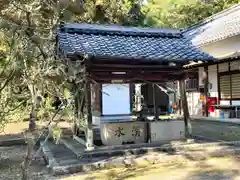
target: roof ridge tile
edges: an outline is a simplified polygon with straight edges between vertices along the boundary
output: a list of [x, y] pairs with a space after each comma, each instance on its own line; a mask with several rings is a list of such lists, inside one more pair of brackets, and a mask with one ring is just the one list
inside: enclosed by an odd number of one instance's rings
[[144, 37], [157, 37], [155, 38], [161, 37], [176, 38], [180, 38], [182, 37], [182, 33], [180, 31], [176, 30], [169, 29], [169, 31], [165, 29], [149, 28], [128, 27], [122, 26], [113, 26], [108, 25], [104, 28], [103, 29], [103, 25], [87, 24], [81, 24], [76, 25], [76, 23], [70, 23], [64, 24], [66, 23], [60, 23], [59, 30], [61, 32], [69, 33], [86, 34], [105, 35], [127, 36]]

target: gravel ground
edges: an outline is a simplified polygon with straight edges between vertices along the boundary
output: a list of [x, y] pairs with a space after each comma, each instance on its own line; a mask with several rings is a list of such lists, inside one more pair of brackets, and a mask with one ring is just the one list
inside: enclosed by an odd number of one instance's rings
[[[20, 165], [24, 158], [26, 150], [26, 146], [10, 146], [6, 147], [0, 147], [0, 180], [20, 180], [21, 178], [21, 172]], [[47, 173], [47, 170], [43, 160], [35, 160], [37, 161], [33, 161], [32, 165], [30, 166], [29, 173], [29, 179], [32, 180], [44, 180], [44, 178], [41, 174]]]
[[[153, 179], [176, 180], [240, 180], [240, 156], [233, 156], [235, 157], [213, 158], [204, 160], [196, 161], [185, 158], [180, 158], [179, 161], [170, 161], [166, 163], [158, 163], [154, 164], [147, 162], [149, 161], [141, 162], [137, 167], [121, 168], [114, 168], [105, 170], [101, 170], [93, 172], [86, 174], [76, 174], [57, 177], [54, 177], [49, 174], [44, 164], [43, 160], [37, 160], [33, 162], [30, 168], [29, 173], [29, 179], [32, 180], [101, 180], [140, 180]], [[24, 157], [26, 147], [22, 146], [11, 146], [9, 147], [0, 147], [0, 180], [21, 180], [21, 175], [20, 164]]]
[[225, 158], [214, 158], [203, 161], [194, 161], [196, 162], [186, 160], [182, 162], [172, 162], [161, 164], [155, 164], [138, 166], [137, 168], [117, 168], [106, 170], [99, 171], [85, 175], [79, 174], [74, 175], [60, 178], [60, 180], [95, 180], [93, 179], [100, 180], [134, 180], [162, 179], [165, 180], [240, 180], [239, 161], [232, 157], [227, 157]]
[[[142, 180], [153, 179], [176, 180], [240, 180], [240, 154], [233, 157], [217, 158], [209, 159], [202, 161], [194, 161], [187, 159], [180, 162], [175, 162], [152, 164], [148, 162], [145, 165], [144, 163], [136, 168], [132, 167], [126, 168], [116, 168], [98, 171], [86, 174], [77, 174], [58, 177], [54, 177], [49, 174], [43, 160], [41, 159], [34, 161], [30, 167], [29, 172], [29, 180], [102, 180]], [[21, 180], [21, 175], [20, 164], [23, 160], [25, 154], [26, 148], [25, 146], [12, 146], [8, 147], [0, 147], [0, 180]], [[223, 140], [240, 140], [239, 128], [240, 127], [206, 123], [193, 123], [193, 132], [200, 135], [206, 135], [213, 138], [219, 138]], [[7, 126], [5, 133], [0, 134], [0, 141], [2, 139], [9, 138], [14, 132], [16, 137], [22, 136], [21, 132], [27, 127], [27, 123], [23, 123], [18, 125], [14, 124]], [[69, 127], [69, 123], [64, 123], [64, 127]]]
[[229, 124], [225, 123], [219, 123], [209, 122], [206, 120], [199, 121], [201, 120], [196, 121], [192, 120], [194, 121], [191, 121], [193, 135], [199, 135], [204, 136], [208, 138], [216, 139], [226, 141], [233, 141], [240, 140], [240, 126], [238, 125]]

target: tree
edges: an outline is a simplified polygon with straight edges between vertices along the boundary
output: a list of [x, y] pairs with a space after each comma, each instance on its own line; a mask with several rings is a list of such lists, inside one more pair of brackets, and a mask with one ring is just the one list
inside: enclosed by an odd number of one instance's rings
[[240, 2], [239, 0], [214, 0], [216, 1], [211, 1], [207, 3], [206, 3], [199, 1], [193, 4], [179, 5], [172, 6], [169, 10], [169, 12], [165, 17], [165, 22], [170, 26], [176, 28], [184, 28], [191, 25], [195, 24], [202, 20], [203, 20], [208, 17], [224, 10]]
[[144, 10], [146, 16], [145, 23], [146, 26], [153, 26], [173, 28], [184, 28], [199, 22], [200, 21], [227, 8], [231, 7], [235, 4], [239, 3], [239, 0], [216, 0], [210, 1], [204, 2], [206, 1], [190, 0], [171, 0], [165, 1], [153, 0], [147, 4]]
[[143, 8], [144, 15], [146, 16], [144, 24], [146, 26], [165, 27], [169, 27], [169, 25], [165, 22], [165, 18], [166, 14], [168, 14], [171, 7], [171, 6], [178, 5], [183, 5], [192, 4], [196, 2], [196, 0], [164, 0], [166, 1], [158, 0], [150, 0]]
[[[4, 54], [1, 60], [2, 67], [0, 73], [1, 80], [8, 76], [7, 80], [1, 81], [1, 104], [9, 109], [15, 104], [14, 107], [18, 107], [19, 104], [30, 113], [29, 130], [26, 137], [28, 145], [27, 155], [22, 165], [23, 173], [23, 179], [27, 179], [27, 169], [31, 160], [31, 153], [34, 143], [32, 139], [36, 125], [36, 121], [38, 117], [45, 118], [41, 116], [49, 112], [49, 103], [44, 94], [48, 94], [50, 99], [55, 96], [59, 96], [62, 100], [67, 99], [74, 100], [82, 91], [78, 85], [82, 80], [81, 72], [79, 72], [71, 62], [60, 61], [55, 59], [55, 35], [59, 22], [64, 21], [77, 21], [86, 22], [124, 24], [130, 25], [134, 23], [137, 25], [143, 18], [139, 7], [135, 0], [127, 1], [113, 1], [107, 0], [99, 1], [65, 0], [24, 0], [18, 1], [8, 0], [0, 1], [0, 29], [2, 33], [1, 44], [2, 49], [8, 49], [0, 52]], [[19, 89], [18, 95], [23, 95], [20, 102], [10, 89]], [[1, 111], [0, 116], [7, 117], [13, 111]], [[49, 125], [56, 116], [57, 111], [51, 113], [52, 119], [47, 116], [50, 120]], [[70, 90], [75, 89], [75, 93]], [[67, 91], [71, 91], [71, 94], [67, 93]], [[9, 104], [9, 100], [14, 100]], [[69, 112], [69, 109], [64, 109]]]
[[[14, 1], [6, 0], [1, 3], [1, 10], [0, 14], [2, 19], [1, 24], [2, 29], [5, 29], [5, 32], [10, 31], [11, 35], [8, 32], [7, 38], [13, 38], [17, 39], [12, 53], [11, 51], [11, 57], [15, 56], [15, 62], [19, 63], [20, 71], [23, 82], [28, 89], [31, 99], [30, 127], [34, 130], [36, 117], [36, 111], [38, 100], [45, 92], [41, 91], [44, 88], [44, 83], [46, 79], [46, 72], [50, 72], [45, 67], [52, 68], [57, 66], [54, 57], [54, 37], [57, 25], [61, 21], [80, 21], [100, 23], [129, 24], [138, 24], [143, 18], [139, 8], [135, 0], [127, 1], [115, 1], [105, 0], [94, 2], [96, 1], [85, 1], [84, 3], [80, 0], [61, 0], [57, 3], [56, 1], [25, 0], [16, 2]], [[37, 85], [40, 81], [43, 84]]]

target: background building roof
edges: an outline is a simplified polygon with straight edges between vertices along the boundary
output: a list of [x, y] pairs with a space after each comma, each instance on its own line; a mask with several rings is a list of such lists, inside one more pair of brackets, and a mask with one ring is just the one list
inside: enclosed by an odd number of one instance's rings
[[205, 20], [192, 26], [187, 28], [183, 31], [183, 35], [188, 38], [191, 39], [193, 44], [197, 46], [202, 46], [206, 44], [224, 39], [240, 34], [240, 3], [236, 5], [217, 14], [205, 19]]

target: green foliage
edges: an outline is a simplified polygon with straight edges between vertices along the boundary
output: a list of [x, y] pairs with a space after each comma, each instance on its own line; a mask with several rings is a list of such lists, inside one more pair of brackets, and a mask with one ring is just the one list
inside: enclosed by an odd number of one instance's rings
[[52, 136], [56, 144], [58, 144], [61, 137], [62, 132], [61, 128], [57, 125], [53, 125], [51, 128], [52, 134]]
[[153, 0], [148, 3], [144, 9], [145, 15], [146, 15], [145, 24], [147, 26], [169, 27], [172, 28], [184, 28], [188, 26], [192, 25], [210, 16], [219, 12], [236, 4], [240, 2], [239, 0], [216, 0], [210, 1], [206, 3], [202, 1], [194, 0], [169, 0], [165, 1], [157, 0]]
[[116, 0], [98, 0], [94, 1], [88, 0], [84, 2], [83, 10], [84, 8], [83, 14], [74, 16], [73, 20], [94, 23], [99, 23], [103, 24], [107, 23], [109, 24], [130, 25], [140, 25], [143, 23], [144, 17], [143, 13], [141, 11], [140, 5], [138, 0], [120, 0], [122, 1]]
[[[57, 62], [54, 57], [54, 43], [56, 27], [60, 21], [74, 21], [97, 22], [102, 22], [122, 24], [122, 23], [131, 22], [131, 19], [129, 11], [134, 3], [120, 2], [105, 1], [99, 4], [99, 2], [89, 1], [82, 2], [81, 0], [63, 0], [57, 1], [23, 0], [21, 1], [1, 1], [0, 18], [1, 42], [0, 40], [1, 54], [5, 54], [1, 58], [0, 73], [1, 87], [1, 105], [5, 108], [0, 110], [0, 118], [4, 125], [9, 116], [17, 118], [12, 111], [17, 106], [16, 112], [27, 112], [32, 114], [34, 119], [49, 120], [56, 112], [52, 107], [52, 97], [56, 96], [63, 100], [71, 101], [73, 97], [70, 92], [72, 84], [82, 83], [82, 71], [77, 64]], [[72, 119], [74, 105], [71, 104], [66, 107], [65, 111], [60, 113], [59, 118], [63, 116], [68, 119]], [[50, 96], [46, 98], [42, 98], [46, 92]], [[20, 90], [16, 93], [11, 90]], [[17, 119], [23, 117], [19, 114]], [[66, 73], [66, 67], [68, 70]]]
[[52, 114], [55, 112], [53, 106], [52, 107], [53, 101], [54, 100], [50, 97], [46, 97], [43, 104], [39, 107], [38, 112], [38, 119], [42, 121], [46, 121], [50, 119]]
[[146, 17], [144, 22], [145, 26], [150, 26], [150, 27], [154, 26], [159, 27], [169, 27], [169, 24], [166, 23], [166, 15], [169, 14], [169, 9], [173, 7], [172, 6], [178, 5], [191, 4], [196, 2], [196, 0], [164, 0], [166, 1], [158, 0], [152, 0], [148, 2], [144, 8], [143, 6], [143, 11]]
[[240, 2], [239, 0], [216, 0], [210, 3], [203, 3], [199, 1], [193, 4], [187, 5], [178, 5], [173, 7], [169, 10], [169, 14], [166, 16], [167, 22], [167, 23], [173, 27], [178, 28], [184, 28], [188, 26], [192, 25], [212, 15], [222, 11], [225, 9], [230, 7], [239, 2]]
[[[50, 106], [50, 99], [46, 99], [42, 98], [45, 93], [52, 97], [57, 96], [64, 100], [70, 100], [74, 98], [70, 92], [72, 89], [72, 84], [77, 84], [82, 83], [82, 76], [83, 70], [79, 66], [78, 61], [76, 64], [69, 62], [57, 62], [54, 58], [54, 38], [57, 25], [61, 21], [76, 21], [96, 23], [109, 23], [131, 25], [137, 25], [141, 23], [144, 18], [142, 14], [137, 0], [114, 1], [106, 0], [99, 1], [63, 0], [57, 1], [24, 0], [20, 1], [3, 1], [0, 13], [1, 18], [0, 26], [5, 35], [5, 38], [12, 40], [15, 47], [11, 49], [13, 50], [7, 55], [6, 59], [11, 57], [13, 63], [18, 72], [15, 78], [19, 81], [13, 88], [17, 87], [20, 83], [24, 96], [29, 98], [27, 103], [32, 107], [27, 109], [33, 114], [37, 114], [35, 118], [43, 120], [50, 118], [50, 114], [55, 114], [54, 110]], [[66, 107], [65, 115], [70, 117], [73, 106]]]

